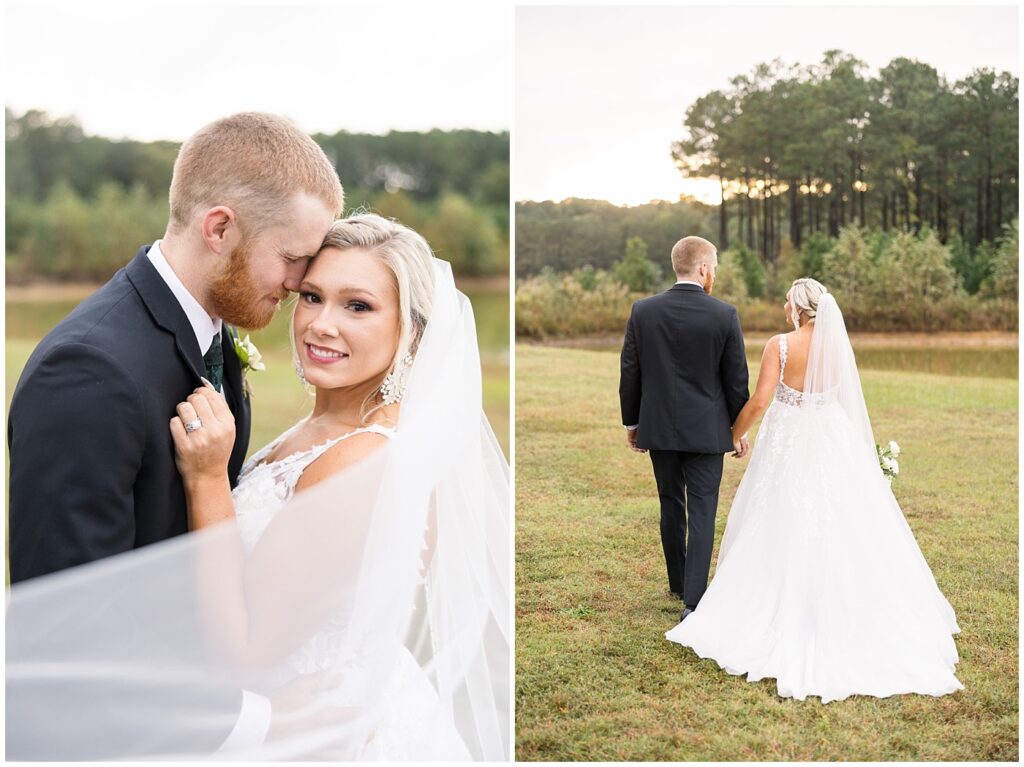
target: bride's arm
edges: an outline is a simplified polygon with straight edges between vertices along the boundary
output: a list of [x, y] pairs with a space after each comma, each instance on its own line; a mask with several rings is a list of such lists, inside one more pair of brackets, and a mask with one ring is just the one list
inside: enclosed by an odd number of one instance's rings
[[763, 414], [771, 402], [773, 397], [780, 373], [779, 352], [780, 341], [778, 336], [774, 336], [767, 342], [763, 354], [756, 388], [754, 393], [741, 410], [732, 427], [732, 440], [738, 452], [741, 439], [746, 435], [750, 428]]
[[[175, 448], [175, 459], [184, 484], [190, 530], [195, 532], [235, 517], [227, 468], [235, 437], [234, 419], [223, 397], [211, 388], [199, 388], [176, 408], [179, 415], [171, 419], [170, 426]], [[244, 554], [237, 530], [225, 530], [223, 534], [201, 541], [197, 558], [197, 581], [201, 590], [200, 602], [210, 635], [227, 657], [239, 660], [245, 657], [249, 642], [249, 617], [243, 584]], [[197, 416], [203, 427], [186, 433], [184, 422]]]

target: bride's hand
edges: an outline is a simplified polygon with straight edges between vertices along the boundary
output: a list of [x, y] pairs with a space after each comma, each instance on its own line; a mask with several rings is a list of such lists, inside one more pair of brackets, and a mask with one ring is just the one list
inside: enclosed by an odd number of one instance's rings
[[[219, 479], [226, 475], [228, 464], [235, 440], [235, 427], [234, 418], [223, 396], [210, 387], [199, 387], [183, 402], [177, 405], [176, 410], [178, 415], [171, 419], [170, 426], [175, 448], [175, 459], [179, 471], [186, 482], [208, 479]], [[185, 424], [195, 425], [198, 420], [199, 426], [186, 431]]]
[[733, 439], [734, 452], [731, 456], [735, 458], [744, 458], [749, 450], [749, 443], [746, 434], [737, 438], [734, 434]]

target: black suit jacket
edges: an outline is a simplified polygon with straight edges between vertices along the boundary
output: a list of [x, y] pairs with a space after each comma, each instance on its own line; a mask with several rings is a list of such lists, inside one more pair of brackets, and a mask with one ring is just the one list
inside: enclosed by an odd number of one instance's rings
[[[169, 424], [177, 406], [198, 386], [205, 371], [203, 357], [186, 314], [147, 256], [147, 245], [102, 288], [84, 301], [42, 339], [28, 360], [15, 390], [8, 418], [8, 443], [10, 454], [9, 535], [11, 582], [21, 581], [165, 540], [188, 531], [184, 486], [176, 468]], [[233, 487], [247, 451], [250, 429], [250, 404], [244, 395], [240, 365], [226, 324], [222, 333], [225, 362], [223, 390], [236, 419], [236, 441], [228, 467]]]
[[645, 449], [708, 453], [723, 453], [732, 450], [731, 425], [748, 399], [748, 373], [743, 339], [736, 308], [706, 294], [698, 285], [678, 284], [663, 293], [638, 301], [633, 305], [621, 354], [620, 402], [624, 426], [638, 425], [637, 446]]

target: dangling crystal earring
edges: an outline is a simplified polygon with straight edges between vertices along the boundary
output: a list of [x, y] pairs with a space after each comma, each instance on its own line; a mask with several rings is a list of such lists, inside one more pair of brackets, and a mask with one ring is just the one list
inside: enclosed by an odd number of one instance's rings
[[293, 359], [293, 363], [295, 371], [300, 381], [303, 386], [308, 386], [308, 383], [304, 375], [304, 369], [296, 355]]
[[398, 364], [385, 378], [380, 389], [384, 404], [388, 405], [400, 402], [404, 394], [407, 383], [408, 374], [413, 363], [413, 358], [411, 354], [407, 353]]

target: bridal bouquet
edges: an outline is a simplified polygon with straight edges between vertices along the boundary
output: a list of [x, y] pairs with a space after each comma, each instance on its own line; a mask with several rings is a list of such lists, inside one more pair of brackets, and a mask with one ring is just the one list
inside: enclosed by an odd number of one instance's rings
[[894, 441], [890, 441], [887, 446], [882, 447], [876, 444], [876, 450], [881, 470], [891, 485], [893, 479], [899, 475], [899, 465], [896, 457], [900, 455], [900, 446]]

